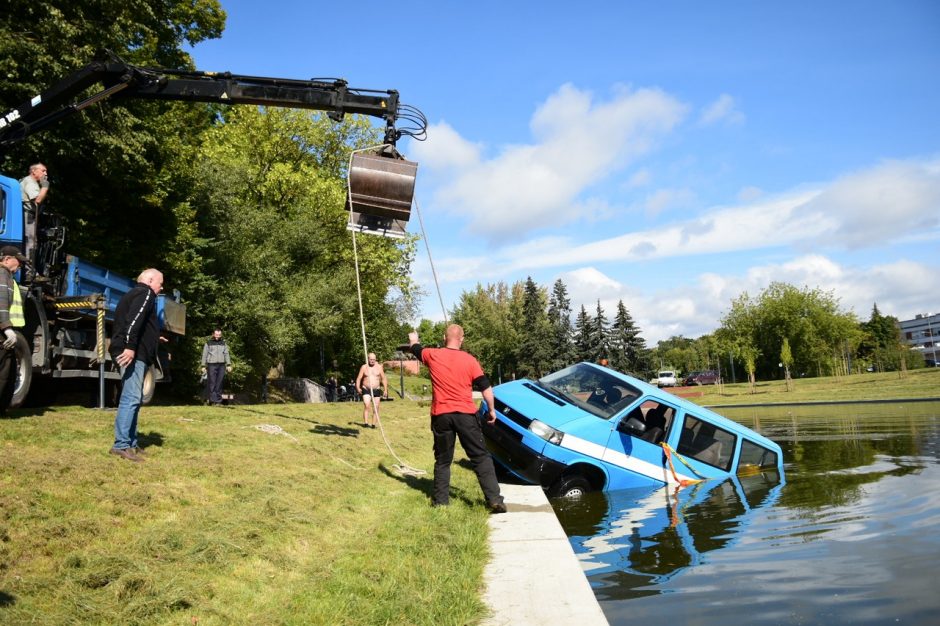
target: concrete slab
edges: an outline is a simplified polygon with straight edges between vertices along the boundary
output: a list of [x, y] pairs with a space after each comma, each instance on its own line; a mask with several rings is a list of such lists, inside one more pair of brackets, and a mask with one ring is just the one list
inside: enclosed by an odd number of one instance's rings
[[537, 486], [502, 484], [501, 490], [509, 512], [490, 516], [489, 520], [491, 559], [484, 573], [486, 587], [484, 598], [493, 615], [483, 622], [486, 626], [572, 624], [583, 626], [600, 626], [608, 624], [575, 554], [542, 489]]

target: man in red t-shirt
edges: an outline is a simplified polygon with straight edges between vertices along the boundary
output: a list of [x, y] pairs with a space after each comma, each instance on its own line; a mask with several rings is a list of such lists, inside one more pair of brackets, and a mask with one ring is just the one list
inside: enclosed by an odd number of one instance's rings
[[481, 391], [489, 409], [488, 423], [494, 423], [496, 418], [492, 388], [479, 363], [473, 356], [461, 349], [464, 337], [463, 328], [452, 323], [445, 331], [445, 348], [425, 348], [421, 346], [416, 332], [409, 333], [409, 341], [413, 354], [429, 368], [433, 389], [431, 412], [431, 428], [434, 439], [434, 491], [431, 506], [446, 506], [449, 502], [450, 469], [457, 437], [470, 460], [490, 510], [493, 514], [506, 512], [506, 506], [501, 495], [492, 459], [485, 446], [472, 395], [473, 388]]

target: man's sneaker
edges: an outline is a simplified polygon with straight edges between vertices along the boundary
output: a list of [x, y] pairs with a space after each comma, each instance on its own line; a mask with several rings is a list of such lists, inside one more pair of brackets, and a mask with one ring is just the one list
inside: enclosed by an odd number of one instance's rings
[[488, 503], [488, 507], [491, 513], [495, 514], [506, 513], [507, 509], [506, 504], [502, 501]]
[[116, 448], [111, 448], [109, 451], [110, 454], [117, 456], [133, 462], [143, 462], [143, 459], [136, 455], [131, 449], [127, 448], [118, 449]]

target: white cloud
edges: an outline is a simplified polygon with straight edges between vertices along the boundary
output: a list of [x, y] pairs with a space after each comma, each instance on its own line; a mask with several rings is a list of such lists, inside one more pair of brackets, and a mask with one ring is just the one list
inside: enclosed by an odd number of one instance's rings
[[422, 142], [411, 142], [411, 157], [420, 162], [421, 174], [425, 169], [438, 170], [449, 170], [464, 167], [472, 166], [479, 162], [482, 146], [468, 141], [463, 138], [446, 122], [439, 123], [429, 126], [426, 140]]
[[796, 211], [795, 215], [811, 219], [819, 219], [828, 226], [817, 235], [816, 240], [830, 245], [837, 244], [853, 249], [882, 244], [892, 239], [936, 228], [940, 223], [940, 169], [937, 162], [889, 161], [875, 167], [847, 175], [835, 181], [821, 193]]
[[687, 189], [659, 189], [647, 196], [643, 203], [644, 208], [648, 216], [656, 216], [670, 209], [683, 208], [694, 202], [695, 198], [695, 194]]
[[609, 321], [613, 317], [618, 300], [622, 300], [650, 346], [675, 334], [693, 338], [715, 331], [733, 301], [745, 292], [755, 297], [773, 281], [785, 282], [800, 288], [818, 289], [835, 294], [842, 310], [854, 312], [860, 320], [867, 320], [876, 302], [881, 313], [907, 319], [920, 312], [931, 310], [928, 303], [937, 301], [933, 295], [940, 290], [940, 268], [909, 261], [903, 261], [867, 266], [848, 266], [822, 255], [809, 254], [778, 263], [760, 265], [745, 269], [741, 274], [705, 272], [656, 291], [643, 291], [607, 275], [591, 266], [559, 274], [569, 290], [575, 313], [584, 305], [592, 316], [599, 298]]
[[728, 124], [742, 124], [745, 120], [745, 116], [736, 107], [736, 103], [734, 98], [727, 94], [722, 94], [718, 99], [705, 108], [699, 119], [699, 123], [706, 126], [715, 124], [722, 121]]
[[[558, 225], [584, 217], [571, 209], [595, 206], [579, 197], [587, 188], [628, 165], [654, 148], [662, 136], [670, 132], [685, 115], [686, 107], [669, 95], [654, 89], [629, 90], [621, 87], [609, 101], [596, 101], [590, 93], [565, 84], [535, 111], [530, 124], [535, 143], [504, 146], [494, 158], [483, 158], [477, 146], [460, 138], [445, 125], [438, 125], [432, 131], [441, 137], [434, 146], [414, 151], [423, 164], [432, 170], [457, 164], [460, 168], [450, 180], [437, 189], [434, 204], [469, 218], [468, 230], [492, 240], [517, 238], [534, 229]], [[452, 148], [458, 155], [447, 154]]]

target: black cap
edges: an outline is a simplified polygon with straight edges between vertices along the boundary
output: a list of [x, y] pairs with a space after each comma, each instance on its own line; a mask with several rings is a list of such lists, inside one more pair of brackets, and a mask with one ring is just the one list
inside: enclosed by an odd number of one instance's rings
[[0, 257], [14, 257], [18, 259], [21, 263], [27, 263], [28, 261], [27, 257], [23, 255], [20, 249], [16, 246], [11, 245], [7, 245], [0, 248]]

